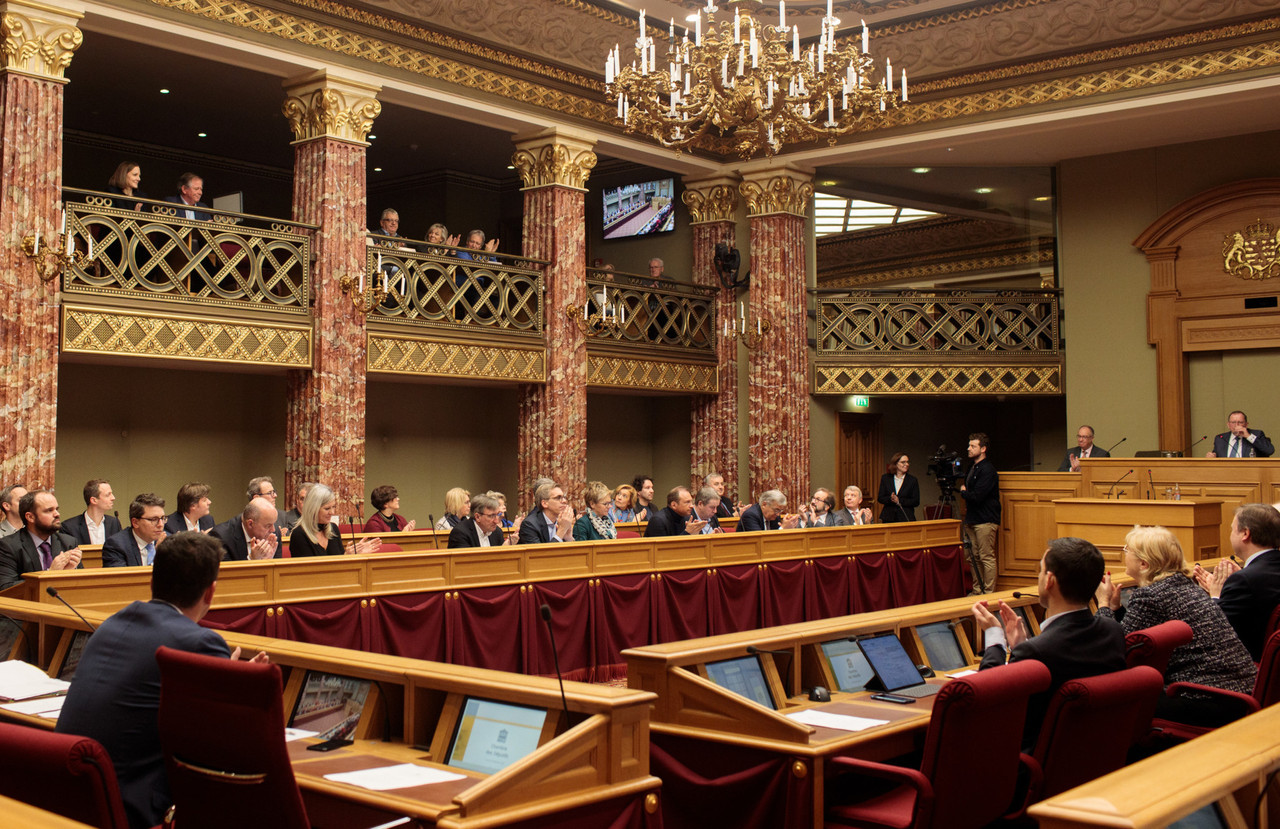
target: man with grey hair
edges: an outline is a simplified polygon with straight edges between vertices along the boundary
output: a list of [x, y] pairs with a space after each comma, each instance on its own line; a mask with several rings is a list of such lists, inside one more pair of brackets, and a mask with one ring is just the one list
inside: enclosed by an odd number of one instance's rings
[[6, 537], [15, 533], [23, 527], [23, 521], [19, 509], [19, 503], [21, 499], [28, 491], [23, 484], [11, 484], [0, 491], [0, 509], [4, 513], [0, 522], [0, 538]]
[[286, 530], [291, 531], [297, 524], [301, 517], [301, 511], [304, 500], [311, 489], [315, 486], [315, 482], [305, 481], [298, 488], [296, 496], [296, 508], [286, 511], [281, 518], [279, 524]]
[[761, 494], [757, 503], [743, 510], [739, 521], [738, 530], [745, 532], [796, 528], [800, 519], [799, 515], [785, 515], [785, 508], [787, 504], [787, 498], [780, 490], [772, 489]]
[[225, 552], [224, 559], [234, 561], [263, 560], [281, 557], [276, 526], [278, 514], [273, 502], [264, 496], [258, 496], [249, 501], [242, 513], [213, 528], [209, 533], [221, 542]]
[[496, 251], [499, 243], [497, 238], [486, 241], [486, 235], [482, 229], [473, 229], [468, 233], [465, 246], [466, 250], [457, 251], [457, 258], [465, 260], [472, 260], [480, 262], [488, 262], [495, 261], [491, 258], [480, 253], [473, 253], [469, 251], [485, 251], [491, 253]]
[[537, 487], [534, 496], [537, 508], [531, 511], [521, 525], [518, 538], [520, 544], [530, 544], [571, 541], [572, 528], [575, 518], [574, 511], [569, 505], [561, 487], [551, 482], [546, 482]]
[[512, 539], [505, 539], [501, 524], [502, 513], [500, 501], [486, 493], [477, 493], [470, 498], [470, 516], [462, 519], [449, 531], [448, 548], [473, 548], [499, 546], [510, 543]]

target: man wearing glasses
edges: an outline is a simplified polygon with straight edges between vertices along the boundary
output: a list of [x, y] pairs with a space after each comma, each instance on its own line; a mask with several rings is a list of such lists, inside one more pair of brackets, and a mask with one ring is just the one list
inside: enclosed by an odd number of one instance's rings
[[513, 543], [515, 536], [510, 539], [505, 538], [501, 527], [502, 509], [497, 499], [483, 493], [478, 493], [470, 498], [470, 518], [464, 518], [451, 530], [448, 540], [448, 548], [471, 548], [497, 546]]
[[102, 552], [103, 567], [139, 566], [152, 564], [157, 546], [165, 537], [164, 525], [166, 520], [164, 499], [151, 492], [137, 495], [129, 507], [130, 528], [108, 537], [103, 545]]
[[568, 504], [562, 488], [552, 483], [544, 483], [535, 490], [535, 498], [539, 508], [529, 514], [520, 527], [519, 536], [519, 544], [531, 544], [570, 541], [575, 516], [573, 510]]

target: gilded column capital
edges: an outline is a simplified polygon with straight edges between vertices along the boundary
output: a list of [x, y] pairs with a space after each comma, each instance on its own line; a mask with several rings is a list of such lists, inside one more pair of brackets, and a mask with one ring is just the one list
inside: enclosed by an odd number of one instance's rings
[[684, 180], [685, 189], [681, 197], [691, 215], [693, 224], [716, 222], [735, 221], [740, 181], [737, 177], [720, 176], [720, 177]]
[[745, 173], [739, 189], [747, 203], [748, 215], [752, 217], [783, 213], [806, 218], [814, 192], [811, 175], [789, 167], [755, 173]]
[[550, 186], [563, 186], [584, 190], [590, 173], [597, 163], [597, 158], [593, 150], [594, 142], [584, 137], [554, 128], [529, 136], [516, 136], [515, 141], [517, 149], [512, 158], [512, 164], [520, 175], [524, 190]]
[[323, 69], [310, 74], [284, 81], [287, 97], [281, 109], [295, 134], [295, 144], [322, 138], [331, 138], [367, 146], [367, 138], [374, 121], [381, 111], [381, 105], [376, 96], [382, 87], [333, 76]]
[[66, 83], [64, 71], [83, 42], [83, 32], [76, 26], [83, 14], [33, 2], [17, 2], [9, 0], [0, 4], [0, 32], [3, 36], [4, 71], [62, 83]]

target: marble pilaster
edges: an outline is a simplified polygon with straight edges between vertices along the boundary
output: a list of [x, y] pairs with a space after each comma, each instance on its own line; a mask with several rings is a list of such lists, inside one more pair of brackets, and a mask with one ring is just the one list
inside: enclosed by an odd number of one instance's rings
[[563, 130], [549, 129], [533, 135], [517, 137], [513, 163], [522, 178], [524, 196], [523, 255], [550, 261], [545, 272], [544, 319], [547, 348], [547, 382], [522, 386], [519, 408], [518, 445], [519, 501], [522, 509], [530, 508], [531, 484], [539, 476], [549, 476], [562, 486], [571, 503], [577, 503], [586, 482], [587, 353], [585, 335], [564, 312], [568, 305], [582, 307], [586, 305], [585, 183], [596, 162], [592, 143]]
[[365, 266], [366, 206], [366, 137], [381, 108], [376, 98], [379, 88], [337, 78], [322, 71], [285, 82], [287, 97], [282, 109], [295, 133], [293, 219], [316, 225], [312, 278], [314, 341], [312, 369], [289, 372], [286, 435], [286, 491], [281, 503], [293, 503], [298, 485], [304, 480], [320, 481], [335, 490], [341, 515], [363, 515], [366, 378], [366, 320], [339, 286], [344, 275], [358, 276]]

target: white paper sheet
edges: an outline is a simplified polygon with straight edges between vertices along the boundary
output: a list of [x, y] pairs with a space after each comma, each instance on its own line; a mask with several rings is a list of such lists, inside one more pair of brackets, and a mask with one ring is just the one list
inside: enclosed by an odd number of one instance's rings
[[801, 711], [785, 715], [794, 720], [807, 725], [854, 732], [864, 730], [875, 726], [887, 724], [889, 720], [866, 718], [827, 712], [817, 709], [806, 709]]
[[0, 708], [24, 715], [44, 717], [50, 719], [57, 719], [66, 698], [64, 694], [52, 697], [47, 697], [3, 704]]
[[319, 732], [287, 727], [285, 729], [285, 741], [289, 742], [310, 737], [314, 737], [318, 736]]
[[947, 674], [948, 678], [956, 679], [972, 675], [973, 675], [979, 672], [975, 669], [969, 669], [963, 670], [953, 673]]
[[349, 784], [376, 791], [381, 791], [435, 784], [464, 778], [464, 775], [424, 766], [407, 763], [396, 765], [350, 772], [333, 773], [325, 775], [325, 779]]
[[71, 684], [67, 681], [51, 678], [37, 667], [18, 660], [0, 661], [0, 698], [8, 700], [23, 700], [55, 693], [64, 693]]

